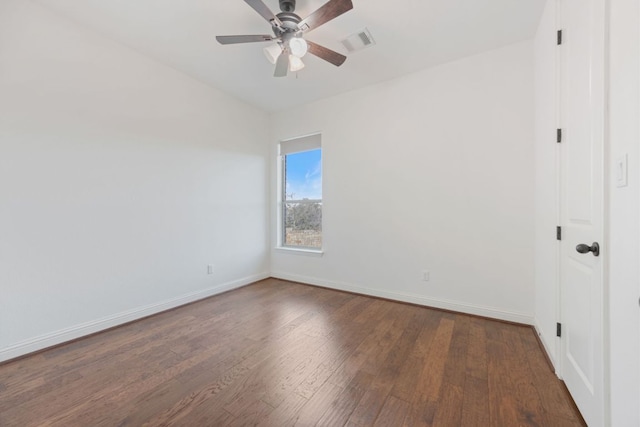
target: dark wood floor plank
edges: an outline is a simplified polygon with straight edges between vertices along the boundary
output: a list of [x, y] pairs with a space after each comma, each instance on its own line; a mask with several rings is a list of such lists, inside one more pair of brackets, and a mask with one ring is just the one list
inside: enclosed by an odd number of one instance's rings
[[375, 374], [371, 387], [367, 390], [354, 410], [349, 420], [352, 425], [369, 426], [373, 424], [386, 401], [389, 394], [408, 355], [412, 349], [417, 337], [420, 333], [425, 311], [412, 306], [399, 306], [402, 316], [395, 320], [391, 328], [385, 335], [386, 340], [380, 344], [384, 345], [374, 352], [378, 357], [369, 359], [369, 364], [365, 364], [361, 370]]
[[358, 371], [339, 396], [330, 403], [328, 407], [319, 420], [316, 425], [321, 426], [340, 426], [346, 424], [355, 407], [369, 387], [373, 379], [372, 375], [363, 371]]
[[383, 382], [374, 377], [374, 379], [357, 404], [349, 418], [350, 425], [359, 426], [370, 426], [374, 423], [386, 400], [394, 382]]
[[404, 426], [417, 426], [432, 425], [436, 410], [444, 375], [444, 370], [450, 350], [450, 347], [455, 321], [443, 317], [440, 322], [434, 338], [430, 345], [428, 353], [424, 361], [424, 366], [415, 390], [411, 408], [405, 419]]
[[363, 329], [355, 329], [349, 334], [342, 332], [339, 341], [342, 345], [335, 345], [335, 336], [326, 346], [328, 350], [324, 359], [299, 383], [294, 392], [303, 397], [310, 399], [314, 394], [336, 371], [353, 352], [367, 335], [367, 331]]
[[393, 307], [389, 314], [389, 319], [390, 327], [386, 329], [385, 333], [380, 335], [380, 339], [375, 342], [375, 346], [371, 351], [370, 356], [365, 360], [361, 369], [374, 375], [379, 375], [388, 356], [393, 349], [397, 348], [396, 344], [400, 338], [406, 331], [406, 329], [412, 319], [411, 313], [414, 307], [410, 306], [404, 306], [398, 304]]
[[[340, 326], [350, 321], [353, 312], [341, 308], [350, 306], [349, 301], [345, 301], [340, 308], [334, 306], [337, 310], [331, 314], [331, 321], [319, 322], [304, 333], [309, 337], [315, 337], [317, 342], [324, 343], [305, 359], [303, 353], [298, 353], [296, 358], [291, 358], [287, 365], [286, 375], [282, 375], [278, 384], [267, 391], [262, 398], [265, 402], [276, 407], [293, 391], [306, 398], [310, 397], [337, 368], [339, 363], [355, 350], [355, 345], [365, 337], [365, 330], [361, 328], [350, 328], [346, 330]], [[336, 346], [336, 340], [345, 344]], [[323, 314], [329, 314], [328, 310]], [[326, 337], [326, 341], [320, 340]]]
[[473, 318], [470, 320], [469, 333], [469, 344], [467, 353], [466, 368], [466, 375], [481, 379], [486, 379], [488, 366], [487, 363], [487, 339], [484, 325], [482, 324], [487, 322], [485, 319]]
[[488, 321], [482, 319], [474, 318], [470, 321], [468, 347], [466, 357], [466, 361], [464, 397], [462, 408], [462, 414], [461, 425], [472, 427], [481, 427], [489, 425], [489, 404], [488, 381], [487, 340], [484, 326], [482, 325]]
[[[262, 420], [270, 414], [274, 409], [269, 405], [264, 402], [259, 400], [255, 402], [255, 404], [251, 406], [246, 408], [243, 412], [236, 417], [234, 421], [235, 425], [242, 426], [255, 426]], [[152, 424], [150, 427], [154, 425]]]
[[402, 425], [407, 412], [410, 406], [408, 402], [397, 398], [393, 395], [389, 395], [375, 421], [374, 427], [392, 427]]
[[443, 382], [441, 392], [441, 398], [439, 399], [433, 423], [434, 426], [461, 425], [464, 390], [466, 379], [466, 370], [470, 324], [470, 320], [469, 316], [459, 315], [456, 317], [450, 347], [450, 351], [446, 361]]
[[391, 327], [393, 322], [394, 314], [391, 310], [392, 306], [376, 304], [372, 304], [373, 310], [369, 312], [370, 317], [377, 320], [362, 324], [368, 333], [358, 346], [332, 375], [328, 380], [337, 385], [342, 387], [346, 387], [361, 369], [368, 359], [377, 357], [375, 352], [384, 336]]
[[0, 423], [3, 427], [44, 426], [194, 426], [198, 425], [329, 426], [441, 426], [540, 425], [585, 426], [561, 383], [550, 369], [531, 328], [288, 282], [270, 279], [7, 363], [0, 364]]
[[399, 368], [399, 372], [394, 384], [391, 394], [401, 400], [408, 401], [412, 400], [425, 363], [425, 359], [428, 355], [430, 345], [434, 337], [441, 318], [438, 311], [425, 310], [422, 314], [422, 318], [420, 324], [421, 329], [418, 336], [413, 344], [411, 349], [403, 363]]
[[540, 349], [540, 345], [532, 328], [527, 331], [523, 331], [521, 337], [528, 363], [531, 372], [535, 373], [531, 378], [537, 392], [540, 396], [540, 402], [543, 407], [548, 419], [559, 425], [570, 427], [587, 426], [582, 417], [576, 417], [576, 410], [572, 403], [566, 396], [566, 390], [562, 387], [557, 386], [558, 380], [556, 376], [552, 371], [548, 369], [548, 363], [544, 355]]
[[[344, 390], [343, 388], [327, 381], [311, 396], [300, 410], [291, 421], [292, 425], [301, 426], [301, 427], [315, 425], [333, 402], [337, 400]], [[287, 422], [282, 425], [289, 425]]]
[[[214, 399], [220, 410], [228, 411], [237, 418], [250, 409], [259, 407], [261, 413], [266, 408], [258, 402], [264, 385], [273, 378], [272, 369], [276, 369], [286, 356], [269, 347], [260, 348], [256, 346], [255, 351], [238, 360], [231, 358], [226, 363], [222, 362], [207, 370], [192, 370], [185, 377], [179, 375], [178, 379], [185, 390], [191, 390], [191, 393], [186, 394], [172, 406], [166, 409], [158, 418], [163, 419], [179, 419], [192, 409], [204, 404], [211, 404]], [[306, 344], [303, 340], [306, 321], [296, 329], [289, 330], [288, 334], [284, 335], [274, 342], [275, 349], [285, 349], [285, 351], [293, 351], [304, 349]], [[202, 374], [207, 371], [207, 375]]]
[[[202, 361], [221, 358], [235, 353], [248, 346], [254, 345], [253, 341], [245, 339], [239, 339], [234, 342], [221, 342], [220, 351], [215, 352], [209, 351], [202, 351], [194, 353], [192, 357], [184, 358], [169, 368], [157, 372], [144, 378], [130, 386], [123, 387], [113, 392], [122, 402], [129, 402], [126, 406], [122, 406], [113, 412], [113, 416], [118, 416], [124, 419], [132, 412], [139, 416], [135, 419], [139, 421], [152, 417], [158, 410], [158, 406], [171, 407], [179, 398], [183, 398], [182, 394], [176, 395], [173, 389], [179, 393], [182, 389], [193, 393], [193, 389], [183, 388], [183, 384], [180, 380], [184, 372], [189, 372]], [[157, 404], [164, 401], [163, 405]]]
[[489, 338], [487, 343], [488, 363], [488, 387], [490, 407], [490, 425], [520, 425], [520, 417], [517, 399], [506, 366], [508, 366], [508, 359], [511, 355], [511, 350], [506, 342], [502, 341], [502, 335], [503, 325], [493, 323], [487, 325], [487, 337]]
[[[280, 391], [286, 392], [286, 389], [278, 390], [282, 383], [286, 381], [294, 366], [298, 365], [297, 361], [298, 357], [304, 359], [317, 349], [318, 344], [302, 340], [297, 343], [291, 343], [279, 357], [270, 357], [262, 364], [251, 370], [247, 376], [233, 388], [233, 393], [224, 407], [227, 411], [236, 416], [246, 411], [247, 407], [252, 406], [257, 400], [261, 400], [269, 404], [268, 398], [279, 403], [284, 399], [276, 393]], [[293, 388], [289, 384], [289, 391]]]
[[237, 419], [227, 412], [217, 410], [217, 408], [212, 408], [206, 405], [202, 405], [190, 413], [188, 418], [174, 421], [170, 426], [177, 427], [211, 426], [219, 427], [236, 426], [240, 425]]
[[538, 392], [530, 375], [530, 369], [528, 364], [526, 352], [521, 341], [521, 337], [522, 333], [531, 331], [529, 328], [522, 327], [520, 328], [505, 328], [502, 332], [502, 338], [510, 350], [509, 357], [504, 360], [507, 375], [511, 382], [512, 393], [517, 403], [519, 422], [520, 425], [531, 426], [541, 426], [550, 425], [553, 420], [548, 419], [547, 414], [542, 406]]
[[295, 394], [291, 394], [288, 398], [284, 399], [277, 407], [266, 416], [257, 422], [257, 426], [266, 427], [278, 426], [281, 427], [293, 425], [295, 417], [299, 414], [303, 407], [308, 403], [307, 399]]
[[[229, 412], [237, 418], [251, 408], [262, 405], [257, 401], [262, 400], [269, 387], [277, 383], [279, 377], [286, 377], [296, 357], [304, 357], [304, 351], [311, 352], [324, 341], [312, 343], [306, 339], [321, 320], [318, 316], [319, 310], [305, 312], [296, 304], [296, 309], [291, 311], [285, 316], [289, 323], [280, 321], [270, 323], [272, 327], [265, 330], [265, 334], [269, 333], [274, 339], [267, 348], [257, 343], [254, 350], [247, 353], [245, 358], [231, 359], [226, 362], [205, 370], [216, 372], [205, 377], [197, 374], [203, 367], [199, 366], [197, 370], [192, 370], [194, 375], [181, 376], [179, 380], [184, 381], [187, 389], [198, 389], [198, 391], [185, 396], [161, 417], [168, 419], [175, 419], [197, 407], [210, 404], [213, 399], [223, 402], [219, 397], [223, 394], [229, 396], [224, 405], [220, 405], [220, 409]], [[274, 353], [273, 347], [286, 350], [284, 354]], [[284, 300], [291, 300], [297, 296], [290, 294]], [[332, 297], [333, 293], [325, 293], [324, 297]], [[274, 329], [285, 333], [273, 334]], [[293, 319], [293, 314], [299, 316]]]
[[489, 402], [490, 400], [488, 382], [487, 378], [479, 378], [470, 375], [466, 377], [460, 426], [473, 427], [481, 427], [490, 426], [490, 407]]
[[461, 425], [462, 410], [464, 391], [463, 387], [450, 384], [444, 384], [441, 392], [440, 399], [438, 400], [434, 415], [432, 425], [439, 427], [446, 427], [454, 425]]

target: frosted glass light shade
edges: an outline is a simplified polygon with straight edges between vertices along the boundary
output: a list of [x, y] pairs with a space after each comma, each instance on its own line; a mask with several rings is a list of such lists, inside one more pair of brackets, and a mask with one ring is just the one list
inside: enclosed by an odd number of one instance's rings
[[289, 69], [291, 72], [295, 72], [301, 70], [305, 67], [305, 65], [302, 60], [298, 57], [293, 55], [290, 55], [289, 60]]
[[271, 45], [263, 49], [263, 51], [267, 59], [273, 64], [275, 64], [278, 58], [282, 52], [282, 49], [280, 45], [276, 43], [276, 44]]
[[302, 38], [296, 37], [289, 40], [289, 47], [292, 55], [297, 56], [295, 57], [301, 58], [307, 53], [308, 49], [308, 43]]

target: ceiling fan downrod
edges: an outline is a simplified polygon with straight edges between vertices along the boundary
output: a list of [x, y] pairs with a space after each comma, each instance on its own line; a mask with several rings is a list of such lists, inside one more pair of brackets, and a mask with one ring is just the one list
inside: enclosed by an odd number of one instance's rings
[[282, 12], [295, 12], [296, 0], [279, 0], [279, 2], [280, 8]]

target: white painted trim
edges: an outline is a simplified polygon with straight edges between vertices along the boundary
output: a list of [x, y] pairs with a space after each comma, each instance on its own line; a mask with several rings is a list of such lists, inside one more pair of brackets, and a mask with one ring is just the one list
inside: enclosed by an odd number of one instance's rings
[[[562, 104], [562, 61], [563, 59], [561, 46], [556, 46], [555, 53], [555, 104], [556, 128], [563, 129]], [[555, 176], [556, 186], [555, 190], [556, 216], [556, 224], [561, 227], [565, 225], [562, 222], [562, 162], [562, 144], [556, 144], [555, 157]], [[563, 314], [562, 309], [561, 278], [561, 240], [557, 240], [555, 247], [556, 262], [555, 267], [555, 294], [556, 322], [562, 323]], [[545, 336], [544, 344], [546, 347], [548, 339], [555, 339], [554, 367], [558, 378], [562, 378], [562, 358], [563, 342], [554, 333], [551, 337]], [[563, 29], [561, 11], [561, 0], [555, 0], [555, 14], [556, 28], [559, 30]]]
[[537, 317], [535, 317], [533, 325], [536, 333], [540, 339], [543, 346], [543, 349], [546, 353], [553, 367], [555, 373], [558, 378], [561, 378], [557, 363], [557, 355], [552, 352], [546, 338], [547, 338], [544, 333], [542, 333], [543, 330]]
[[30, 339], [0, 350], [0, 362], [2, 362], [22, 356], [111, 328], [136, 320], [219, 294], [231, 290], [236, 289], [271, 276], [267, 273], [260, 273], [212, 287], [207, 289], [183, 295], [179, 297], [137, 308], [110, 316], [70, 327]]
[[[638, 416], [640, 420], [640, 383], [638, 386]], [[610, 362], [611, 363], [609, 358], [609, 376], [608, 374], [609, 380], [608, 384], [609, 388], [609, 396], [612, 392], [611, 387]], [[640, 114], [638, 117], [639, 131], [640, 136]], [[640, 372], [640, 357], [638, 357], [638, 368]], [[636, 295], [640, 295], [640, 283], [638, 283], [638, 294]], [[640, 159], [636, 158], [635, 166], [638, 167], [638, 161]], [[639, 43], [638, 59], [640, 59], [640, 45]], [[640, 72], [638, 75], [639, 89], [640, 87]], [[609, 340], [608, 345], [609, 352], [611, 351], [610, 342]], [[637, 185], [638, 181], [634, 182], [636, 183], [631, 183], [631, 185]], [[640, 236], [638, 236], [638, 242], [640, 242]], [[609, 408], [611, 408], [611, 402], [609, 402]], [[640, 13], [639, 14], [638, 18], [640, 23]], [[610, 323], [607, 327], [611, 328]], [[640, 91], [638, 94], [640, 100]], [[640, 298], [637, 303], [640, 304]], [[640, 185], [638, 185], [639, 190], [640, 189]], [[639, 341], [640, 343], [640, 337], [638, 337]], [[640, 222], [640, 215], [639, 220]], [[639, 7], [639, 13], [640, 9]], [[640, 199], [640, 193], [639, 196]], [[611, 410], [610, 411], [611, 416]]]
[[328, 288], [404, 302], [430, 307], [486, 317], [494, 319], [530, 325], [534, 325], [534, 317], [527, 314], [503, 310], [491, 307], [482, 306], [460, 302], [426, 297], [414, 294], [384, 291], [346, 283], [340, 283], [312, 277], [272, 271], [271, 276], [275, 278]]
[[321, 250], [302, 248], [288, 247], [284, 246], [274, 247], [274, 251], [289, 254], [302, 255], [309, 256], [322, 257], [325, 252]]

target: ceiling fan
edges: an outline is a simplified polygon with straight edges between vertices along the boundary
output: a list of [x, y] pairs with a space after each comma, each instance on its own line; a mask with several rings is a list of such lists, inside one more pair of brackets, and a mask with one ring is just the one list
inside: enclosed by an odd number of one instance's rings
[[276, 44], [264, 49], [265, 54], [270, 61], [275, 64], [274, 77], [285, 77], [288, 71], [298, 71], [304, 67], [301, 59], [307, 52], [340, 67], [346, 60], [346, 56], [325, 47], [304, 39], [303, 35], [352, 9], [353, 5], [351, 0], [330, 0], [303, 20], [295, 12], [296, 0], [279, 0], [281, 12], [275, 15], [262, 0], [243, 0], [271, 24], [274, 35], [242, 35], [216, 36], [217, 41], [223, 45], [243, 43], [276, 41]]

